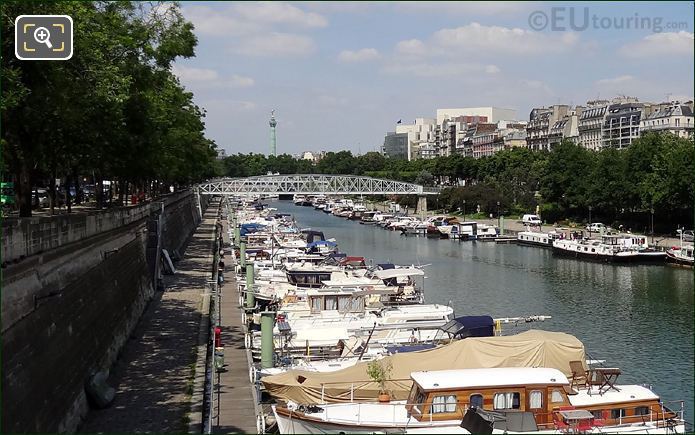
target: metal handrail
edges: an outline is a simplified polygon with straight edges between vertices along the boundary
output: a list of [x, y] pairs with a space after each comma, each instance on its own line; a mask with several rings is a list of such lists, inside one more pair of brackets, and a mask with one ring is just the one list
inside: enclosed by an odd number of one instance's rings
[[214, 385], [215, 329], [219, 324], [221, 320], [218, 301], [214, 296], [219, 297], [218, 286], [218, 271], [219, 253], [220, 247], [218, 243], [219, 237], [217, 224], [215, 225], [213, 247], [212, 279], [208, 284], [210, 287], [210, 304], [208, 313], [209, 317], [208, 345], [205, 369], [205, 382], [203, 404], [203, 425], [202, 432], [206, 434], [211, 434], [213, 430], [213, 423], [215, 400], [214, 394], [215, 390]]

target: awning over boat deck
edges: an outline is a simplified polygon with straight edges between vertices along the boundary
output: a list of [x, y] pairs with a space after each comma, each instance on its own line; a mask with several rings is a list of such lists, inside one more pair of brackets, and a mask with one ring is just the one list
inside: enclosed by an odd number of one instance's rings
[[332, 242], [324, 240], [319, 240], [314, 242], [307, 244], [307, 249], [308, 247], [310, 249], [319, 246], [337, 247], [337, 243]]
[[384, 279], [403, 277], [414, 276], [424, 276], [425, 272], [421, 269], [413, 268], [399, 268], [395, 269], [378, 270], [373, 273], [375, 277], [383, 280]]
[[[569, 361], [586, 361], [584, 345], [575, 337], [566, 333], [530, 330], [513, 336], [502, 336], [475, 338], [468, 338], [429, 350], [395, 354], [384, 358], [384, 362], [390, 362], [392, 366], [390, 380], [386, 382], [386, 388], [392, 392], [392, 398], [396, 400], [406, 400], [412, 386], [411, 373], [417, 371], [474, 368], [515, 367], [541, 367], [556, 368], [567, 376], [571, 376]], [[294, 370], [278, 375], [264, 377], [262, 381], [267, 391], [276, 399], [303, 404], [346, 402], [351, 400], [351, 386], [355, 387], [353, 393], [354, 400], [375, 400], [380, 390], [379, 385], [373, 382], [367, 374], [367, 363], [361, 362], [351, 367], [330, 373], [322, 373]]]
[[489, 316], [463, 316], [451, 320], [439, 329], [450, 334], [454, 337], [458, 338], [475, 337], [487, 337], [494, 336], [494, 320]]

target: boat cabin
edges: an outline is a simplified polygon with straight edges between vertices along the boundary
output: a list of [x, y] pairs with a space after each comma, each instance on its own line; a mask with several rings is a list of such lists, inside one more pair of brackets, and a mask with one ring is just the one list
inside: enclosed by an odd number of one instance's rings
[[323, 311], [337, 311], [341, 313], [353, 312], [358, 313], [364, 312], [365, 308], [365, 298], [363, 293], [357, 288], [327, 288], [307, 290], [307, 297], [312, 314], [317, 314]]
[[[506, 368], [468, 369], [412, 372], [413, 385], [406, 406], [409, 416], [421, 422], [462, 419], [468, 410], [472, 408], [495, 412], [526, 412], [532, 414], [539, 429], [566, 429], [577, 422], [566, 422], [567, 417], [575, 414], [584, 416], [585, 425], [595, 426], [635, 423], [645, 420], [657, 421], [675, 417], [674, 413], [663, 406], [656, 395], [647, 388], [635, 385], [622, 386], [618, 389], [603, 391], [582, 389], [574, 390], [563, 373], [553, 368], [510, 367]], [[581, 411], [572, 413], [567, 411]]]

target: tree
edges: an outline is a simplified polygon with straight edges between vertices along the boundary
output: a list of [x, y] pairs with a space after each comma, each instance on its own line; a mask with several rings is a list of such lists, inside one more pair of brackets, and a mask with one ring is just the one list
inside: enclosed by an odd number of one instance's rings
[[[215, 144], [204, 137], [203, 111], [192, 103], [192, 94], [186, 92], [171, 71], [171, 64], [175, 58], [193, 56], [196, 42], [191, 23], [185, 22], [176, 3], [86, 2], [31, 2], [10, 1], [3, 3], [2, 80], [3, 157], [16, 181], [20, 216], [31, 215], [31, 191], [35, 180], [65, 178], [68, 184], [76, 184], [80, 172], [94, 175], [95, 182], [105, 179], [115, 179], [127, 190], [128, 186], [143, 188], [155, 179], [176, 184], [188, 183], [214, 173]], [[73, 59], [65, 62], [20, 62], [13, 55], [14, 18], [21, 14], [68, 14], [75, 22]], [[51, 182], [51, 191], [55, 200], [55, 188]]]

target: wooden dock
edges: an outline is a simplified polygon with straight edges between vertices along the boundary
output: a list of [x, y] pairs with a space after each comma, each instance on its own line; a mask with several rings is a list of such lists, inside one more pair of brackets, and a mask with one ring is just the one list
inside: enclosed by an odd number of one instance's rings
[[[214, 374], [214, 403], [212, 417], [212, 432], [217, 433], [257, 433], [256, 417], [257, 413], [257, 402], [255, 398], [255, 389], [249, 378], [249, 356], [244, 344], [245, 327], [242, 322], [241, 312], [238, 302], [237, 283], [233, 271], [235, 266], [231, 255], [226, 252], [224, 260], [226, 265], [223, 284], [219, 287], [221, 292], [220, 310], [221, 316], [221, 342], [224, 347], [224, 353], [225, 371]], [[228, 221], [221, 221], [223, 228], [222, 232], [225, 247], [229, 247], [229, 239], [227, 231]]]

